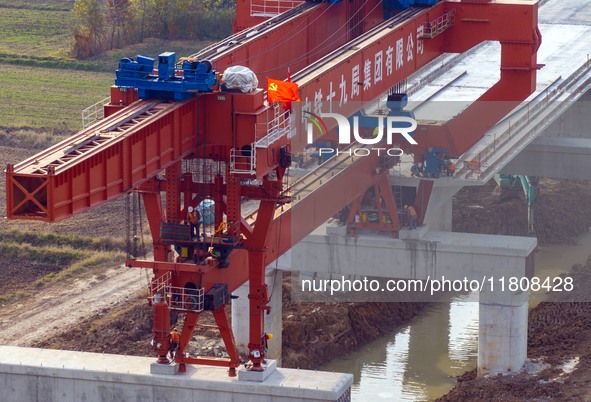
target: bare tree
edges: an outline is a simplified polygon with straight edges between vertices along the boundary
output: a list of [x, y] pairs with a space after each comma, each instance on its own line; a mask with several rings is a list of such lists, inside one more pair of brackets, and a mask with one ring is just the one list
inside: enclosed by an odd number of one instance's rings
[[105, 24], [104, 15], [104, 11], [102, 1], [98, 0], [76, 0], [72, 12], [75, 20], [73, 29], [75, 38], [75, 47], [74, 51], [77, 57], [82, 58], [91, 56], [101, 52], [103, 49], [102, 39], [104, 35]]
[[125, 27], [130, 19], [130, 5], [129, 0], [107, 0], [107, 19], [111, 29], [110, 48], [111, 49], [122, 46], [125, 42]]

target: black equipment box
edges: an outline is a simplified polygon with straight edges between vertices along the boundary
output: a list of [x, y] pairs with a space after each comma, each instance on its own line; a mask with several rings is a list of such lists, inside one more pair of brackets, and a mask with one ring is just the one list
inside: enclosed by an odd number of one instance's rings
[[204, 296], [204, 310], [211, 311], [216, 311], [222, 306], [229, 301], [231, 296], [228, 292], [228, 284], [215, 284]]

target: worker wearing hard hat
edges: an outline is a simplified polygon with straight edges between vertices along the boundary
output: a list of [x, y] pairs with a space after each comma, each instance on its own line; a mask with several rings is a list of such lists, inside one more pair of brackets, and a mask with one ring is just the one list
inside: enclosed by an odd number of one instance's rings
[[272, 333], [264, 333], [262, 337], [264, 348], [263, 352], [266, 354], [268, 350], [268, 341], [272, 339], [273, 337]]
[[423, 167], [421, 162], [419, 162], [417, 163], [412, 165], [411, 168], [411, 176], [414, 177], [418, 177], [423, 175]]
[[177, 330], [176, 327], [173, 327], [170, 333], [169, 338], [169, 351], [171, 359], [174, 360], [175, 353], [178, 348], [180, 341], [180, 335]]
[[191, 236], [194, 237], [199, 237], [199, 233], [200, 219], [199, 213], [195, 207], [189, 206], [188, 209], [188, 220], [190, 224], [191, 228]]
[[406, 210], [408, 217], [408, 223], [409, 229], [416, 229], [417, 227], [417, 213], [413, 206], [411, 205], [405, 205], [404, 208]]

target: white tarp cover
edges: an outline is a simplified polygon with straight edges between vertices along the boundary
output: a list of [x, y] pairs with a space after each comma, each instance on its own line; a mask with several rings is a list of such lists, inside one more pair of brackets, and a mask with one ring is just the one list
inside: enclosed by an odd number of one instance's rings
[[256, 76], [253, 71], [246, 67], [242, 66], [233, 66], [228, 68], [224, 71], [222, 79], [223, 83], [227, 89], [238, 89], [245, 94], [254, 90], [258, 87], [258, 80]]

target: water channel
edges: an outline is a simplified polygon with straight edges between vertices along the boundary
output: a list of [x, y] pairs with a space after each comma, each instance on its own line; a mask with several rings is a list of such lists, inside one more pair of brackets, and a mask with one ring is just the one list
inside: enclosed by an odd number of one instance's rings
[[[478, 330], [478, 311], [477, 294], [454, 295], [449, 303], [434, 303], [428, 307], [417, 317], [394, 333], [367, 344], [363, 349], [323, 366], [321, 370], [353, 373], [352, 401], [356, 402], [367, 401], [430, 401], [446, 393], [455, 383], [454, 377], [476, 366], [477, 362]], [[563, 272], [568, 272], [574, 263], [584, 263], [591, 252], [591, 231], [577, 238], [576, 245], [562, 245], [540, 246], [535, 258], [536, 277], [556, 276]], [[530, 293], [530, 308], [544, 299], [544, 295], [540, 293], [534, 294]]]

